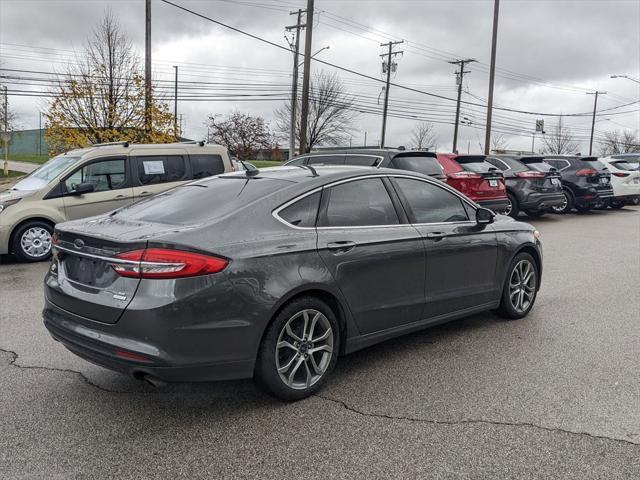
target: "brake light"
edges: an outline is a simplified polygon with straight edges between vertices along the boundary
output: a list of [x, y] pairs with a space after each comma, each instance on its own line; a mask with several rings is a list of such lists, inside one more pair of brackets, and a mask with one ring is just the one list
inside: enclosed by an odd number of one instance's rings
[[225, 269], [229, 262], [223, 258], [179, 250], [159, 248], [149, 248], [121, 253], [114, 258], [127, 261], [122, 263], [113, 262], [111, 266], [120, 276], [134, 278], [159, 279], [167, 279], [189, 277], [217, 273]]
[[579, 176], [586, 176], [597, 175], [598, 172], [594, 169], [590, 168], [584, 168], [586, 169], [581, 169], [576, 172], [576, 175]]
[[617, 177], [627, 177], [631, 174], [627, 173], [617, 172], [612, 172], [612, 176], [613, 175]]
[[115, 353], [116, 356], [123, 359], [137, 361], [145, 362], [149, 362], [149, 359], [141, 355], [131, 352], [123, 350], [118, 349]]
[[541, 178], [545, 178], [545, 174], [541, 172], [529, 171], [524, 171], [522, 172], [517, 172], [515, 175], [520, 178], [536, 178], [540, 179]]
[[461, 172], [456, 172], [448, 174], [449, 179], [450, 178], [457, 179], [479, 179], [483, 178], [481, 174], [475, 172], [465, 171], [459, 171]]

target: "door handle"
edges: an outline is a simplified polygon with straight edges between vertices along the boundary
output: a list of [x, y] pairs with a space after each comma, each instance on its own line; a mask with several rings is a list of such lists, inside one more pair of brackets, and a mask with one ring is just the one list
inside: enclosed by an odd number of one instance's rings
[[332, 242], [327, 244], [327, 249], [337, 254], [340, 253], [345, 253], [352, 250], [356, 247], [356, 243], [352, 241], [339, 241], [337, 242]]
[[118, 200], [128, 198], [124, 195], [118, 195], [114, 197], [114, 200]]
[[138, 197], [142, 197], [151, 196], [152, 194], [152, 192], [144, 191], [140, 193], [139, 192]]
[[431, 239], [435, 241], [438, 241], [446, 237], [448, 235], [444, 232], [428, 232], [426, 236], [427, 239]]

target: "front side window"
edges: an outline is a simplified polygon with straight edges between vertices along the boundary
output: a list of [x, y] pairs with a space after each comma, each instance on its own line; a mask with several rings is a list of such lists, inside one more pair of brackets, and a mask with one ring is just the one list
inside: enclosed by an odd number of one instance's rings
[[425, 182], [417, 180], [404, 178], [394, 178], [393, 182], [409, 211], [409, 215], [413, 223], [435, 223], [469, 221], [469, 217], [463, 203], [457, 196], [441, 187]]
[[320, 192], [316, 192], [301, 199], [280, 211], [278, 215], [284, 220], [290, 224], [299, 227], [305, 227], [310, 228], [315, 227], [317, 214], [320, 200]]
[[376, 226], [399, 224], [399, 218], [384, 184], [380, 178], [371, 178], [369, 179], [359, 180], [336, 185], [325, 190], [325, 195], [328, 195], [326, 209], [318, 223], [319, 226], [331, 227]]
[[221, 155], [203, 154], [190, 155], [192, 171], [192, 179], [199, 179], [224, 173], [225, 169], [224, 163]]
[[124, 188], [126, 184], [125, 159], [112, 159], [95, 162], [85, 165], [76, 171], [65, 180], [66, 191], [71, 192], [75, 191], [78, 185], [87, 183], [94, 186], [94, 192], [113, 190]]
[[180, 155], [165, 155], [161, 156], [146, 156], [137, 158], [137, 163], [138, 179], [142, 185], [147, 185], [179, 181], [184, 179], [186, 170], [184, 157]]

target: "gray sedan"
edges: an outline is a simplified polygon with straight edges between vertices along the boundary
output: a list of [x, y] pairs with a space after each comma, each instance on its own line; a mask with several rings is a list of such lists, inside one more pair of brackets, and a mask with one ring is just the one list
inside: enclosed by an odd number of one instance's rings
[[54, 255], [45, 283], [44, 324], [52, 335], [74, 353], [94, 363], [149, 381], [202, 381], [253, 377], [271, 393], [285, 400], [301, 399], [319, 390], [340, 356], [391, 338], [485, 310], [492, 310], [509, 319], [523, 318], [532, 308], [541, 281], [542, 255], [538, 232], [531, 226], [482, 208], [441, 182], [416, 173], [360, 167], [317, 166], [251, 170], [199, 180], [105, 215], [56, 225]]

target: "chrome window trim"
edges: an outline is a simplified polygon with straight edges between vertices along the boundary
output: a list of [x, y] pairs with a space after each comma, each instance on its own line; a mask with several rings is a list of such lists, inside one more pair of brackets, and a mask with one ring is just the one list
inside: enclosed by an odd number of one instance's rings
[[414, 176], [409, 174], [399, 174], [392, 173], [388, 174], [374, 174], [364, 175], [336, 181], [313, 189], [292, 199], [273, 210], [271, 215], [279, 222], [290, 228], [298, 230], [333, 230], [356, 229], [381, 228], [393, 228], [409, 226], [410, 227], [436, 225], [475, 224], [477, 223], [473, 220], [454, 222], [412, 223], [404, 223], [385, 225], [351, 226], [321, 227], [300, 227], [290, 224], [279, 216], [279, 212], [296, 202], [325, 188], [330, 188], [337, 185], [354, 181], [372, 178], [406, 178], [420, 181], [435, 186], [451, 193], [458, 197], [461, 201], [477, 211], [478, 206], [473, 204], [472, 202], [454, 189], [445, 185], [438, 185], [436, 181]]

